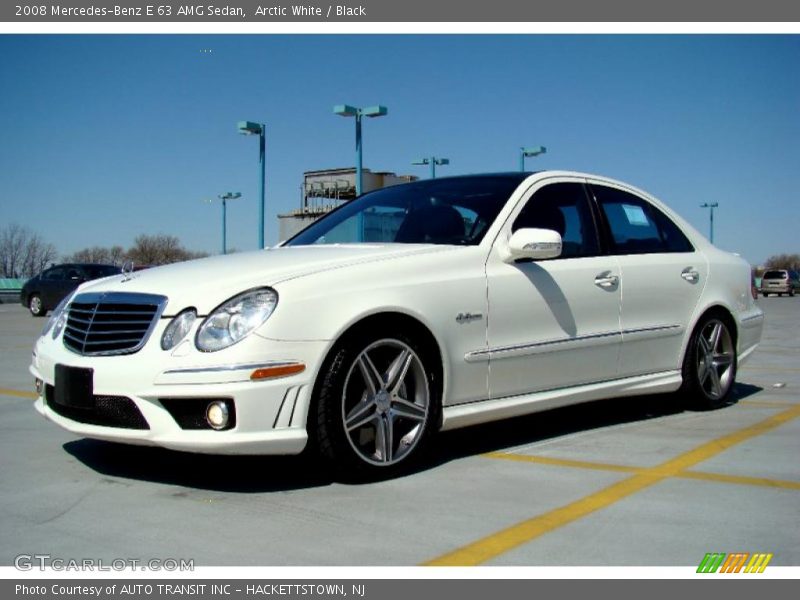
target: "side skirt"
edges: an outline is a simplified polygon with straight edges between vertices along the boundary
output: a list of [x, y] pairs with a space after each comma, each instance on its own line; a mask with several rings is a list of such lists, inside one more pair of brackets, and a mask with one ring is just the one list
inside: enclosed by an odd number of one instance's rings
[[682, 381], [680, 371], [676, 370], [572, 387], [502, 398], [444, 407], [441, 431], [450, 430], [491, 421], [499, 420], [589, 401], [620, 397], [673, 392], [679, 388]]

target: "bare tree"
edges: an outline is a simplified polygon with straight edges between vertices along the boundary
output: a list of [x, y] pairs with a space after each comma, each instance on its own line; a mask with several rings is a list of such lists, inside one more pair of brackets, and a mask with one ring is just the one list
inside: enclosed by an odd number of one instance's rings
[[38, 234], [33, 234], [30, 238], [25, 248], [25, 253], [23, 259], [23, 266], [22, 270], [23, 276], [28, 277], [38, 274], [57, 259], [58, 254], [53, 244], [44, 242]]
[[20, 262], [26, 235], [24, 228], [17, 224], [10, 224], [0, 232], [0, 265], [3, 277], [18, 277], [21, 273], [21, 266]]
[[64, 257], [64, 262], [87, 263], [108, 263], [108, 249], [101, 247], [95, 246], [80, 250], [72, 254]]
[[780, 254], [769, 257], [765, 263], [765, 267], [768, 269], [786, 269], [800, 271], [800, 254]]
[[27, 228], [16, 224], [10, 224], [0, 231], [0, 274], [4, 277], [30, 277], [38, 273], [57, 258], [57, 253], [55, 248], [52, 244], [45, 242], [41, 236]]
[[109, 263], [120, 266], [127, 260], [127, 253], [122, 247], [117, 245], [110, 248], [108, 253]]
[[126, 251], [122, 246], [102, 247], [96, 246], [83, 249], [64, 257], [64, 262], [92, 263], [113, 264], [119, 266], [130, 260], [139, 265], [153, 266], [203, 257], [208, 254], [188, 251], [180, 243], [177, 237], [163, 234], [155, 235], [148, 235], [144, 234], [137, 237], [133, 247]]
[[127, 258], [137, 264], [153, 266], [183, 261], [207, 256], [203, 253], [197, 253], [186, 250], [180, 243], [177, 237], [163, 234], [153, 235], [141, 234], [134, 241], [134, 246], [127, 252]]

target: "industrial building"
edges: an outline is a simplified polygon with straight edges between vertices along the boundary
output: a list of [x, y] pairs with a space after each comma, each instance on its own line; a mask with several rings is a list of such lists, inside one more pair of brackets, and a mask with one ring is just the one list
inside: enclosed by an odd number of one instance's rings
[[[299, 208], [291, 212], [278, 215], [279, 225], [279, 240], [283, 242], [331, 210], [356, 197], [356, 175], [355, 168], [339, 168], [304, 172], [303, 182], [301, 186], [301, 199]], [[362, 188], [364, 193], [374, 190], [417, 180], [417, 175], [397, 175], [392, 172], [372, 172], [368, 169], [362, 169]]]

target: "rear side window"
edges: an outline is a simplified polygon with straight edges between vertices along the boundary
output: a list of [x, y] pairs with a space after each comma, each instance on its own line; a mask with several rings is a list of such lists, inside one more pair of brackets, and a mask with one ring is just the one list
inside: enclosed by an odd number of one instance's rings
[[693, 252], [693, 246], [676, 225], [662, 212], [642, 198], [621, 190], [599, 185], [592, 185], [591, 188], [602, 211], [609, 229], [612, 254], [635, 254], [681, 252]]
[[83, 267], [83, 271], [88, 279], [94, 279], [108, 276], [118, 274], [122, 271], [120, 268], [112, 266], [98, 265], [88, 265]]

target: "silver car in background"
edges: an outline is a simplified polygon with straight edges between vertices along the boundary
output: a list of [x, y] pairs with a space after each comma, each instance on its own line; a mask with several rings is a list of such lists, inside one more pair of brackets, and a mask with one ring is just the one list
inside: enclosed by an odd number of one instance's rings
[[763, 297], [767, 297], [770, 293], [778, 294], [779, 297], [786, 293], [790, 296], [795, 296], [795, 290], [800, 288], [800, 276], [796, 271], [778, 269], [766, 271], [762, 277], [761, 286], [761, 292]]

